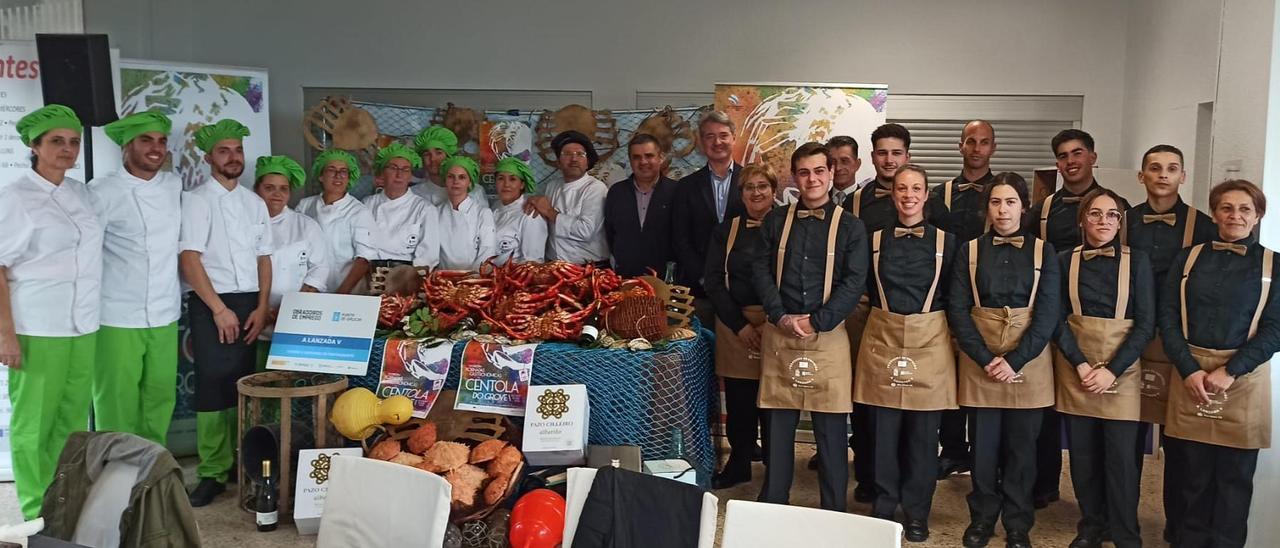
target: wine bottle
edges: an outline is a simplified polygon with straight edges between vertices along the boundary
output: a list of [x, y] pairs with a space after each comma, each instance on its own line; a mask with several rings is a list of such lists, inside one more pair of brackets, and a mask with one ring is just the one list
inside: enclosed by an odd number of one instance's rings
[[669, 285], [675, 285], [675, 277], [676, 263], [672, 261], [667, 262], [663, 279], [664, 282]]
[[271, 475], [270, 460], [262, 460], [262, 481], [255, 501], [256, 519], [257, 530], [261, 532], [267, 532], [276, 530], [278, 523], [277, 492], [276, 481]]

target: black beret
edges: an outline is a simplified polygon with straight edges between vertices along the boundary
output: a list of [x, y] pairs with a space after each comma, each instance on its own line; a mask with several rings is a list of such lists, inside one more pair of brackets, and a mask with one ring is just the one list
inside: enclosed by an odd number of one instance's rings
[[584, 148], [588, 158], [588, 169], [593, 169], [600, 158], [589, 138], [584, 134], [575, 130], [567, 130], [556, 135], [552, 141], [552, 147], [558, 158], [563, 147], [567, 144], [572, 143], [576, 143], [580, 145]]

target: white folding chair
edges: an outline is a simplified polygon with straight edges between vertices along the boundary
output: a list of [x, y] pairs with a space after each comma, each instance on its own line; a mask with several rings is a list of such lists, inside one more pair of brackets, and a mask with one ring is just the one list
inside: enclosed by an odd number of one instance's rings
[[852, 514], [802, 507], [737, 500], [730, 500], [727, 505], [722, 548], [759, 548], [783, 546], [802, 546], [880, 548], [901, 548], [902, 526], [896, 522]]
[[338, 456], [331, 460], [326, 499], [317, 539], [317, 548], [344, 548], [355, 546], [440, 547], [443, 543], [450, 510], [451, 487], [442, 477], [410, 466], [366, 458]]
[[[584, 504], [588, 496], [597, 472], [595, 468], [568, 468], [566, 495], [566, 515], [562, 546], [568, 547], [572, 545]], [[718, 507], [718, 498], [709, 492], [704, 493], [700, 515], [699, 539], [698, 548], [713, 548], [716, 534]]]

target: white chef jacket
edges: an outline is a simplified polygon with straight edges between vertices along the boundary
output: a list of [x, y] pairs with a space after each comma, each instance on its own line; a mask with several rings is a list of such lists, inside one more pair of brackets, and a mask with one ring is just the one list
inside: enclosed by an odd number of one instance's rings
[[[446, 189], [432, 182], [428, 179], [415, 179], [414, 183], [410, 188], [411, 191], [421, 196], [434, 206], [439, 207], [450, 203]], [[468, 193], [470, 197], [483, 207], [488, 208], [489, 202], [485, 191], [480, 183], [476, 182]]]
[[437, 208], [433, 207], [423, 198], [412, 192], [408, 192], [392, 201], [385, 193], [378, 193], [366, 198], [363, 203], [370, 210], [376, 225], [374, 236], [380, 260], [410, 261], [415, 266], [425, 266], [433, 269], [438, 263], [440, 247], [437, 231]]
[[180, 238], [180, 250], [201, 252], [201, 262], [217, 294], [254, 292], [259, 290], [257, 258], [271, 255], [274, 248], [269, 227], [269, 216], [264, 202], [253, 192], [237, 184], [230, 192], [211, 176], [193, 189], [182, 192], [182, 214]]
[[6, 267], [10, 290], [11, 308], [17, 334], [46, 337], [72, 337], [95, 332], [99, 329], [101, 295], [103, 227], [92, 208], [88, 190], [83, 183], [68, 177], [56, 186], [31, 169], [4, 187], [0, 203], [0, 266]]
[[297, 212], [316, 220], [323, 232], [329, 246], [329, 274], [327, 282], [327, 291], [336, 291], [349, 273], [355, 258], [359, 257], [370, 261], [378, 259], [378, 252], [374, 236], [376, 227], [372, 214], [360, 201], [348, 194], [330, 205], [325, 205], [322, 197], [318, 195], [305, 198], [299, 202]]
[[449, 201], [438, 208], [440, 249], [440, 267], [445, 269], [460, 270], [477, 270], [484, 261], [494, 256], [496, 251], [494, 214], [488, 207], [480, 205], [468, 195], [455, 210]]
[[547, 186], [545, 194], [550, 200], [552, 207], [558, 211], [557, 220], [549, 227], [548, 258], [579, 264], [609, 259], [609, 252], [603, 228], [605, 199], [608, 191], [608, 186], [588, 174], [574, 181], [566, 183], [559, 179], [552, 180]]
[[496, 204], [494, 210], [494, 216], [497, 245], [495, 263], [501, 265], [509, 260], [514, 263], [525, 262], [542, 262], [545, 256], [548, 231], [547, 222], [543, 219], [523, 212], [526, 196], [522, 195], [508, 205]]
[[329, 291], [328, 283], [330, 264], [327, 242], [318, 222], [287, 207], [280, 214], [270, 219], [270, 227], [274, 250], [272, 254], [272, 284], [268, 303], [273, 307], [278, 307], [285, 293], [299, 292], [305, 283], [321, 292]]
[[149, 181], [136, 177], [123, 168], [116, 172], [95, 178], [88, 186], [91, 202], [104, 228], [101, 321], [103, 325], [122, 328], [154, 328], [168, 325], [178, 320], [181, 312], [181, 290], [178, 270], [179, 236], [181, 225], [181, 207], [182, 179], [170, 172], [159, 172]]

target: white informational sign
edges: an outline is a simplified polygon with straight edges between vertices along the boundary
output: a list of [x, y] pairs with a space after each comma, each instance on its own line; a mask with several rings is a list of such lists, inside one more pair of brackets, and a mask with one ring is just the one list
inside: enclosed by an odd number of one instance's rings
[[366, 373], [380, 306], [380, 297], [295, 292], [285, 294], [282, 301], [267, 362], [267, 369], [362, 376]]
[[[22, 143], [16, 131], [16, 124], [23, 116], [45, 105], [40, 78], [40, 69], [35, 41], [0, 41], [0, 188], [19, 175], [31, 169], [31, 149]], [[94, 173], [98, 175], [115, 171], [120, 164], [120, 150], [105, 134], [101, 128], [95, 128], [93, 137]], [[120, 98], [119, 50], [112, 48], [110, 52], [112, 63], [112, 76], [116, 98]], [[82, 149], [80, 159], [66, 175], [85, 183], [84, 154]]]
[[363, 456], [361, 448], [306, 449], [299, 451], [298, 466], [295, 484], [293, 515], [299, 534], [306, 535], [317, 534], [327, 494], [330, 465], [332, 458], [339, 455], [359, 458]]
[[585, 462], [590, 411], [586, 385], [575, 384], [571, 385], [550, 385], [529, 387], [526, 405], [525, 425], [522, 448], [530, 466], [577, 465]]
[[120, 62], [120, 75], [117, 81], [121, 88], [120, 116], [151, 110], [159, 111], [169, 117], [173, 123], [169, 139], [171, 169], [183, 180], [185, 189], [192, 188], [210, 176], [209, 168], [202, 151], [196, 148], [193, 137], [201, 127], [224, 118], [236, 119], [250, 130], [250, 135], [243, 140], [246, 172], [240, 179], [242, 186], [253, 187], [252, 170], [257, 157], [271, 154], [267, 70], [261, 68], [237, 67], [129, 59]]

